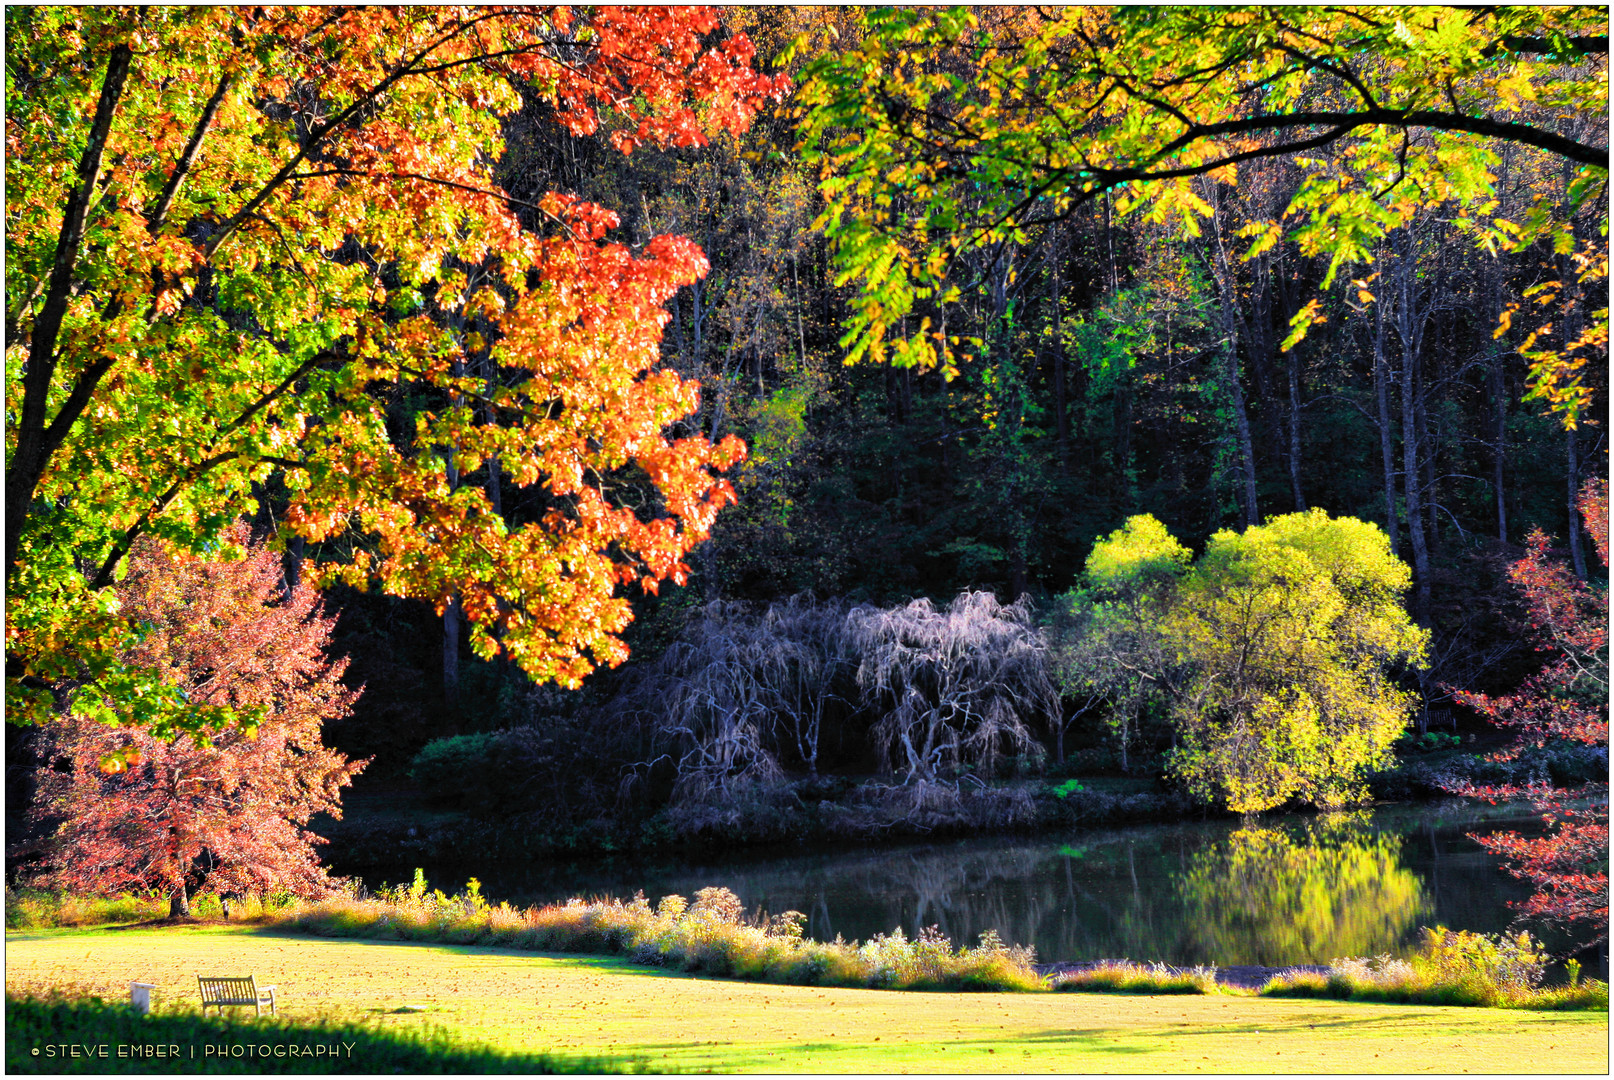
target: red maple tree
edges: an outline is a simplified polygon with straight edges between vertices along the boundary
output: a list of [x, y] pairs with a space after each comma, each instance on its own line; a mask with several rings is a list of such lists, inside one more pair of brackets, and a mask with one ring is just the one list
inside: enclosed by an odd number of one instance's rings
[[[1522, 596], [1536, 649], [1550, 655], [1546, 664], [1510, 694], [1496, 697], [1460, 691], [1456, 698], [1497, 724], [1518, 731], [1517, 741], [1494, 760], [1513, 760], [1524, 750], [1558, 739], [1593, 745], [1608, 746], [1608, 610], [1606, 589], [1580, 581], [1565, 564], [1550, 557], [1550, 539], [1538, 529], [1528, 536], [1526, 556], [1511, 567], [1510, 578]], [[1523, 914], [1566, 927], [1584, 936], [1585, 945], [1606, 941], [1608, 933], [1608, 784], [1595, 784], [1571, 790], [1541, 784], [1465, 788], [1460, 792], [1494, 800], [1530, 796], [1549, 827], [1544, 835], [1530, 839], [1513, 832], [1474, 837], [1482, 846], [1505, 857], [1509, 871], [1534, 885], [1534, 894], [1518, 906]], [[1587, 482], [1577, 502], [1605, 568], [1608, 564], [1608, 487], [1606, 477]]]
[[99, 894], [155, 889], [170, 897], [172, 915], [188, 915], [190, 897], [201, 887], [226, 894], [284, 889], [308, 897], [328, 890], [331, 884], [312, 847], [321, 840], [304, 827], [316, 812], [340, 815], [339, 792], [363, 766], [321, 744], [322, 721], [346, 715], [358, 694], [340, 682], [348, 661], [325, 654], [335, 619], [322, 613], [316, 592], [304, 585], [285, 590], [279, 556], [237, 523], [225, 534], [229, 544], [244, 548], [244, 557], [207, 559], [169, 551], [150, 539], [134, 545], [130, 573], [116, 590], [124, 612], [144, 634], [129, 650], [131, 661], [174, 669], [180, 694], [195, 706], [226, 707], [243, 721], [215, 731], [165, 741], [135, 727], [112, 727], [72, 716], [48, 726], [38, 779], [35, 819], [54, 824], [41, 884]]

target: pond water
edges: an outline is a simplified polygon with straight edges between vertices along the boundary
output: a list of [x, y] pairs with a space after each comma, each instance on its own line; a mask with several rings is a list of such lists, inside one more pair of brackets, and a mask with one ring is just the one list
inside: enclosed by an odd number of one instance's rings
[[[1033, 838], [987, 838], [895, 846], [854, 846], [778, 856], [674, 864], [626, 859], [521, 866], [443, 865], [424, 867], [431, 886], [451, 892], [477, 875], [487, 896], [524, 904], [563, 901], [569, 897], [693, 895], [701, 887], [719, 885], [733, 890], [750, 910], [803, 912], [812, 939], [863, 939], [901, 927], [909, 934], [934, 924], [957, 943], [974, 943], [988, 929], [1010, 943], [1034, 945], [1041, 961], [1123, 958], [1184, 964], [1319, 964], [1341, 956], [1407, 955], [1424, 925], [1490, 932], [1505, 930], [1513, 916], [1507, 905], [1529, 892], [1466, 834], [1540, 829], [1525, 807], [1454, 802], [1315, 816], [1271, 816], [1251, 821], [1140, 826]], [[1606, 952], [1582, 957], [1589, 975], [1607, 979]], [[413, 867], [365, 877], [368, 885], [409, 880]]]

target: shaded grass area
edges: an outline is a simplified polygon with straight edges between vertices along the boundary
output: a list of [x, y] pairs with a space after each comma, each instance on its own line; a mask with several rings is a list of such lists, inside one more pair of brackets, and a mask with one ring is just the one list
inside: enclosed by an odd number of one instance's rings
[[1554, 1072], [1604, 1072], [1607, 1067], [1607, 1019], [1594, 1013], [1539, 1013], [1219, 995], [921, 994], [701, 978], [613, 958], [547, 955], [498, 949], [328, 938], [231, 927], [41, 932], [8, 935], [8, 990], [73, 981], [106, 997], [122, 994], [131, 978], [155, 983], [162, 1008], [195, 1001], [195, 972], [250, 974], [278, 986], [283, 1017], [303, 1023], [332, 1017], [387, 1029], [446, 1028], [458, 1042], [573, 1062], [586, 1057], [620, 1066], [642, 1061], [653, 1071], [866, 1072], [1338, 1072], [1346, 1062], [1353, 1072], [1492, 1071], [1497, 1062], [1527, 1061]]
[[442, 1028], [390, 1030], [363, 1021], [333, 1017], [322, 1020], [204, 1018], [192, 1009], [178, 1008], [144, 1015], [96, 996], [72, 997], [59, 994], [8, 996], [5, 1020], [7, 1073], [418, 1073], [547, 1074], [559, 1072], [622, 1072], [621, 1066], [599, 1060], [558, 1060], [548, 1055], [513, 1052], [473, 1043]]

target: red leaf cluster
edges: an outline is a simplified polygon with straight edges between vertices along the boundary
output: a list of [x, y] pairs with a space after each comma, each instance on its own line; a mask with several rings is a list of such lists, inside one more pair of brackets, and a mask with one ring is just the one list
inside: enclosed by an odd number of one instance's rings
[[339, 681], [348, 662], [325, 655], [335, 618], [322, 615], [316, 593], [305, 585], [284, 593], [279, 556], [237, 524], [227, 536], [246, 549], [245, 558], [208, 560], [169, 553], [152, 540], [137, 545], [118, 597], [144, 636], [130, 648], [131, 659], [175, 669], [180, 690], [194, 704], [233, 707], [261, 720], [169, 743], [130, 726], [115, 728], [69, 717], [46, 730], [35, 818], [57, 823], [42, 883], [76, 891], [99, 893], [153, 889], [180, 899], [201, 887], [225, 893], [262, 892], [279, 887], [301, 895], [319, 895], [331, 885], [311, 846], [320, 840], [304, 827], [316, 812], [340, 815], [339, 792], [363, 766], [322, 745], [321, 722], [347, 714], [357, 694]]
[[[1525, 603], [1530, 634], [1537, 649], [1549, 655], [1545, 665], [1510, 694], [1497, 697], [1458, 691], [1457, 699], [1497, 724], [1518, 731], [1517, 743], [1495, 756], [1504, 761], [1553, 739], [1608, 746], [1608, 611], [1606, 591], [1581, 581], [1561, 562], [1549, 557], [1550, 539], [1538, 529], [1527, 538], [1527, 555], [1511, 568], [1510, 577]], [[1506, 858], [1509, 871], [1534, 885], [1535, 893], [1518, 907], [1523, 914], [1589, 933], [1588, 945], [1606, 941], [1608, 932], [1608, 811], [1606, 783], [1569, 791], [1544, 785], [1465, 788], [1460, 793], [1491, 799], [1531, 797], [1550, 829], [1537, 839], [1509, 833], [1473, 837], [1484, 847]], [[1602, 562], [1607, 567], [1608, 486], [1606, 478], [1596, 478], [1585, 485], [1578, 504]], [[1590, 807], [1569, 803], [1590, 797], [1597, 801]]]

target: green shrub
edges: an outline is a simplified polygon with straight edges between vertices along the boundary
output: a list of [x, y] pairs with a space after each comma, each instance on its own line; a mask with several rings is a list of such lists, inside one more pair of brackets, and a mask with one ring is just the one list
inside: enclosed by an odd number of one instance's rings
[[[116, 897], [83, 896], [42, 889], [25, 888], [15, 890], [8, 888], [5, 895], [7, 929], [35, 929], [126, 924], [163, 918], [168, 915], [169, 900], [165, 897], [123, 893]], [[217, 905], [217, 897], [210, 897], [215, 909]]]
[[492, 732], [439, 738], [428, 743], [415, 755], [408, 775], [417, 783], [428, 800], [435, 805], [472, 810], [488, 809], [494, 804], [502, 785], [504, 771], [499, 750], [500, 737]]
[[1481, 934], [1438, 927], [1424, 930], [1422, 947], [1412, 960], [1413, 967], [1426, 983], [1434, 985], [1461, 985], [1477, 995], [1489, 999], [1486, 1003], [1502, 1003], [1527, 997], [1541, 984], [1548, 958], [1540, 945], [1524, 932], [1514, 936]]

